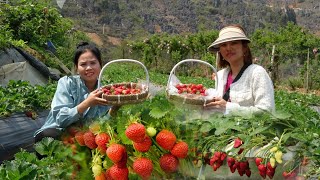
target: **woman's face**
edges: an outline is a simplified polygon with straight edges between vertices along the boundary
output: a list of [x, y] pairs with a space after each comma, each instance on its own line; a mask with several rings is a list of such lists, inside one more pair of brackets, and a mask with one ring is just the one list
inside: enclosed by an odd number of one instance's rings
[[87, 51], [80, 55], [80, 56], [78, 60], [77, 69], [77, 71], [80, 76], [85, 82], [86, 84], [89, 83], [95, 83], [97, 80], [101, 70], [101, 67], [99, 62], [95, 55], [90, 51]]
[[231, 64], [238, 63], [242, 61], [243, 63], [244, 59], [244, 48], [241, 40], [236, 40], [238, 41], [231, 41], [223, 43], [222, 42], [219, 46], [219, 50], [222, 56], [225, 60]]

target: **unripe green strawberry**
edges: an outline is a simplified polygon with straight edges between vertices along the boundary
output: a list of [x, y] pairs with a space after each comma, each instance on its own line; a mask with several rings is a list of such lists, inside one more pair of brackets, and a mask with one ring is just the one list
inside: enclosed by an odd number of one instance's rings
[[271, 157], [269, 162], [270, 162], [271, 167], [274, 168], [275, 166], [276, 159], [275, 161], [275, 159]]
[[94, 177], [98, 176], [102, 173], [102, 169], [101, 165], [96, 164], [92, 166], [92, 170]]
[[154, 127], [149, 127], [148, 126], [147, 131], [148, 136], [152, 137], [156, 135], [157, 131]]
[[280, 165], [282, 162], [282, 155], [283, 153], [282, 152], [278, 150], [275, 154], [275, 156], [274, 154], [276, 160]]
[[270, 149], [271, 154], [272, 152], [276, 152], [278, 149], [276, 146]]

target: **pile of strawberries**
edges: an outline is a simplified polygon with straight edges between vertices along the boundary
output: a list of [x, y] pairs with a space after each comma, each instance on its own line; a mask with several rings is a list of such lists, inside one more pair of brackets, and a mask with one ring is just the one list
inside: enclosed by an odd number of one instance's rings
[[138, 88], [133, 86], [119, 85], [114, 85], [110, 86], [106, 86], [100, 89], [102, 90], [104, 94], [109, 95], [124, 95], [137, 94], [141, 93], [141, 89]]
[[178, 84], [175, 86], [178, 90], [178, 93], [181, 94], [198, 94], [204, 96], [205, 96], [205, 94], [206, 88], [201, 84]]

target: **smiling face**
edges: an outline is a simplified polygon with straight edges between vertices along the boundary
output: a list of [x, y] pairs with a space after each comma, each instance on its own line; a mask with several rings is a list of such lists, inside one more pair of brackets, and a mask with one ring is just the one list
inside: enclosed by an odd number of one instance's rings
[[222, 42], [219, 46], [219, 50], [223, 58], [224, 59], [231, 64], [236, 64], [244, 62], [244, 55], [245, 49], [243, 45], [241, 40], [237, 40], [239, 41], [231, 41], [223, 43]]
[[77, 71], [81, 78], [82, 79], [85, 81], [86, 85], [91, 84], [95, 84], [97, 80], [101, 70], [101, 66], [96, 56], [90, 51], [87, 51], [82, 54], [79, 57], [77, 65]]

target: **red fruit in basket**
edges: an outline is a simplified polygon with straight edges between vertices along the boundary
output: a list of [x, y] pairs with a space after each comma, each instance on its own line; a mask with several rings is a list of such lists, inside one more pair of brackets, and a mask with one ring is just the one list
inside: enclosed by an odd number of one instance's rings
[[115, 163], [119, 162], [122, 159], [126, 152], [126, 150], [124, 146], [120, 144], [111, 144], [107, 149], [107, 155], [111, 161], [113, 161]]
[[176, 156], [178, 158], [183, 158], [187, 157], [188, 151], [188, 144], [185, 142], [181, 141], [181, 142], [176, 143], [173, 147], [171, 151], [170, 151], [172, 155]]
[[119, 168], [117, 165], [113, 165], [109, 170], [110, 170], [110, 177], [111, 175], [112, 179], [119, 180], [126, 180], [128, 179], [129, 171], [127, 167], [123, 168]]
[[241, 146], [243, 142], [242, 141], [240, 138], [236, 138], [234, 142], [234, 148], [237, 148]]
[[262, 158], [256, 158], [255, 161], [256, 165], [259, 166], [263, 160]]
[[131, 124], [127, 127], [127, 128], [125, 132], [126, 136], [131, 140], [135, 142], [142, 142], [144, 139], [146, 135], [146, 129], [144, 125], [139, 123], [133, 123]]
[[151, 160], [147, 158], [140, 158], [136, 159], [133, 163], [133, 168], [134, 172], [138, 174], [142, 179], [147, 179], [151, 176], [153, 169], [153, 165]]
[[88, 131], [84, 133], [83, 137], [85, 145], [91, 149], [93, 149], [97, 148], [97, 144], [95, 142], [95, 135], [90, 131]]
[[145, 136], [144, 140], [143, 141], [139, 143], [137, 142], [133, 142], [133, 145], [136, 150], [140, 152], [147, 152], [150, 148], [152, 144], [151, 138], [149, 136]]
[[107, 143], [109, 143], [110, 137], [107, 133], [101, 132], [103, 133], [99, 133], [97, 136], [96, 134], [95, 141], [97, 145], [103, 147], [101, 146], [106, 146]]
[[198, 84], [197, 86], [196, 84], [196, 88], [199, 90], [202, 90], [203, 89], [203, 85], [202, 84]]
[[162, 156], [159, 161], [161, 169], [165, 172], [167, 173], [171, 173], [177, 171], [179, 165], [179, 161], [176, 157], [171, 154], [166, 154]]
[[156, 141], [159, 145], [160, 146], [164, 149], [167, 150], [171, 150], [175, 144], [176, 140], [176, 138], [175, 134], [168, 130], [164, 129], [158, 133], [156, 137]]
[[75, 138], [79, 145], [81, 146], [85, 146], [84, 137], [83, 138], [84, 132], [80, 131], [75, 134]]

